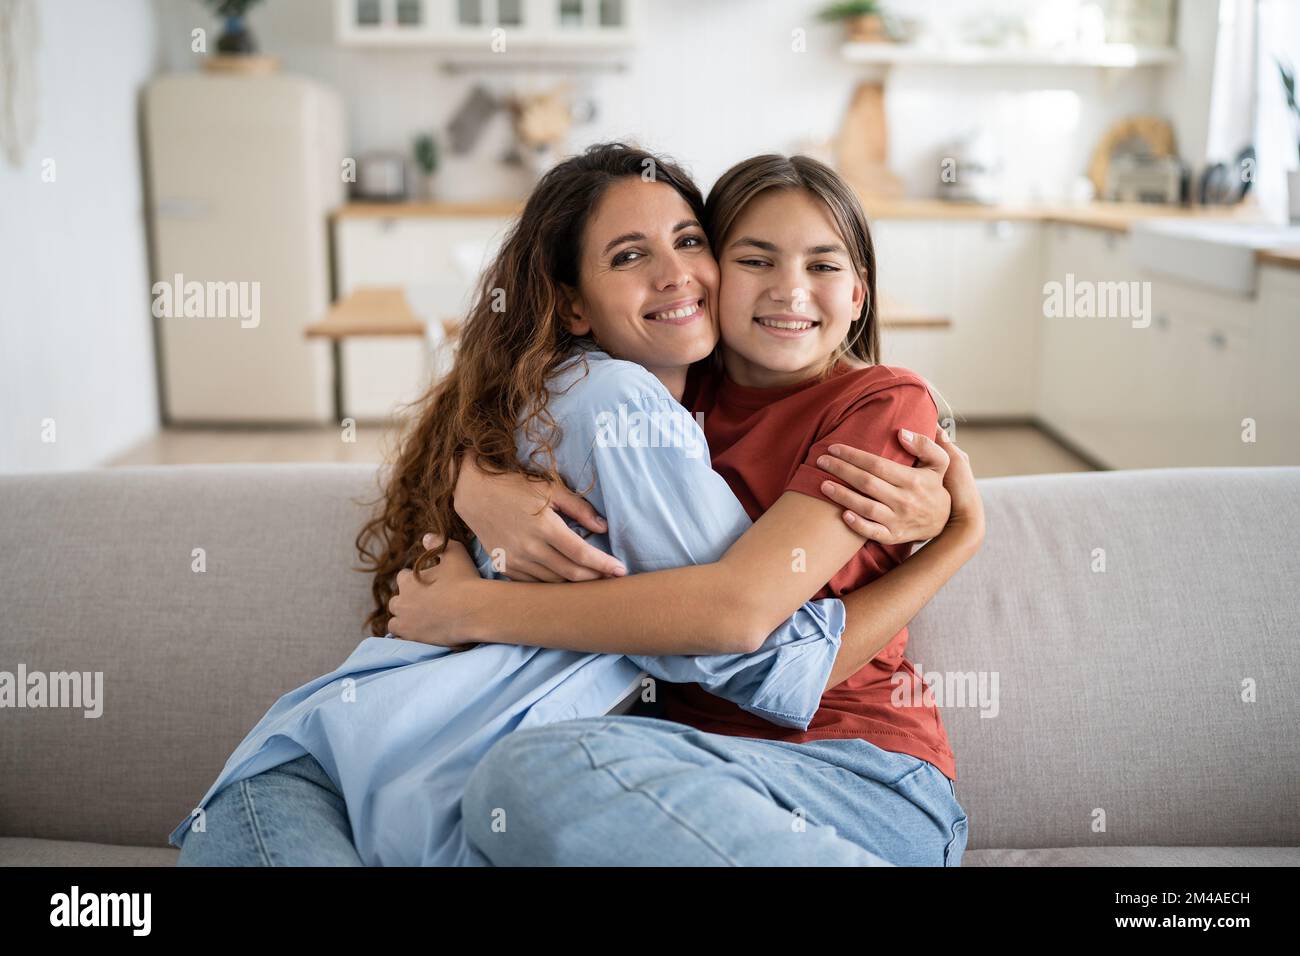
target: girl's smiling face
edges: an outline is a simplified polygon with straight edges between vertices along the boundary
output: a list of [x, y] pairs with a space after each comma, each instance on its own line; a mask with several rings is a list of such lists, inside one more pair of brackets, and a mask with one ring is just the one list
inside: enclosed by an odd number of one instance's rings
[[728, 376], [737, 384], [754, 387], [778, 387], [806, 380], [820, 374], [863, 310], [867, 286], [855, 267], [827, 205], [804, 189], [772, 188], [751, 199], [736, 218], [718, 253], [720, 268], [719, 310], [724, 363]]
[[592, 334], [598, 346], [615, 357], [643, 365], [662, 380], [676, 398], [681, 396], [687, 366], [711, 353], [718, 339], [716, 303], [718, 267], [696, 214], [678, 192], [666, 184], [629, 176], [609, 186], [583, 232], [578, 288], [569, 291], [569, 328], [577, 335]]

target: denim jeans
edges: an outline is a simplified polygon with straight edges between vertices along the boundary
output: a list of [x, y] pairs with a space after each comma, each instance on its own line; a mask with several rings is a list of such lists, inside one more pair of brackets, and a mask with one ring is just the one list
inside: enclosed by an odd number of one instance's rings
[[354, 845], [344, 799], [317, 760], [308, 754], [227, 786], [210, 801], [203, 822], [204, 830], [197, 830], [193, 821], [183, 843], [177, 866], [363, 866]]
[[[796, 744], [712, 734], [653, 717], [619, 716], [567, 721], [512, 733], [492, 748], [472, 774], [461, 807], [477, 865], [959, 865], [967, 840], [967, 819], [950, 780], [927, 762], [852, 738]], [[226, 787], [209, 803], [203, 829], [187, 833], [178, 866], [360, 866], [343, 799], [321, 765], [309, 754]]]
[[658, 718], [628, 715], [566, 721], [516, 732], [494, 745], [472, 773], [461, 805], [468, 838], [494, 865], [748, 865], [959, 866], [967, 841], [968, 817], [956, 799], [954, 784], [931, 764], [909, 755], [886, 751], [858, 738], [829, 739], [798, 744], [708, 733]]

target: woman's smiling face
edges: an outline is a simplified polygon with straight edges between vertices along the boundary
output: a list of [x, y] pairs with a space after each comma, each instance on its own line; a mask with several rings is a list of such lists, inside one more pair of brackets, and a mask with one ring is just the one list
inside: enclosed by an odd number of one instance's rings
[[857, 272], [827, 205], [803, 189], [771, 189], [751, 199], [735, 220], [719, 252], [721, 273], [719, 308], [726, 374], [738, 384], [756, 387], [776, 387], [802, 381], [817, 375], [848, 333], [852, 322], [861, 314], [867, 287]]
[[719, 271], [695, 212], [676, 190], [666, 184], [630, 175], [608, 187], [584, 229], [578, 286], [570, 295], [570, 329], [579, 336], [591, 332], [598, 346], [617, 358], [638, 363], [653, 372], [680, 398], [687, 366], [711, 353], [718, 339], [716, 299]]

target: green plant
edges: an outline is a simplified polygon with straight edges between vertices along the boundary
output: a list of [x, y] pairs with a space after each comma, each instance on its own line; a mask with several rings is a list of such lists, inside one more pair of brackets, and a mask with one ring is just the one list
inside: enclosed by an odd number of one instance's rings
[[224, 18], [243, 17], [249, 9], [261, 2], [261, 0], [203, 0], [204, 4], [210, 8], [217, 15]]
[[850, 19], [855, 17], [876, 15], [882, 12], [880, 3], [876, 0], [841, 0], [831, 4], [819, 11], [818, 16], [822, 21], [838, 21]]
[[426, 175], [433, 175], [437, 170], [439, 159], [438, 143], [435, 137], [429, 134], [421, 134], [414, 142], [414, 158], [421, 171]]
[[1275, 60], [1278, 66], [1288, 107], [1297, 120], [1297, 152], [1300, 156], [1300, 107], [1297, 103], [1296, 92], [1296, 79], [1294, 69], [1279, 60]]

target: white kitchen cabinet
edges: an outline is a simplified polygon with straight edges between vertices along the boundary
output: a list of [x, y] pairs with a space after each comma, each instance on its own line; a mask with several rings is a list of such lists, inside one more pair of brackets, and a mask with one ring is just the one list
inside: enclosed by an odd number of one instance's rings
[[1030, 222], [907, 221], [880, 220], [872, 225], [878, 260], [878, 291], [909, 306], [949, 317], [952, 325], [946, 329], [889, 329], [882, 332], [883, 363], [908, 367], [927, 378], [954, 411], [958, 423], [964, 418], [1029, 418], [1035, 406], [1039, 327], [1035, 317], [1041, 310], [1036, 279], [1041, 271], [1041, 225]]
[[[952, 315], [953, 251], [952, 236], [943, 230], [942, 223], [882, 220], [871, 224], [877, 259], [877, 294], [922, 312], [948, 317]], [[952, 360], [950, 356], [951, 329], [899, 329], [881, 330], [881, 360], [883, 364], [911, 369], [926, 378], [948, 406], [952, 403]], [[950, 413], [944, 401], [939, 401], [939, 411], [942, 418]]]
[[[418, 288], [420, 295], [412, 297], [412, 306], [427, 323], [463, 318], [478, 274], [505, 232], [510, 220], [496, 216], [397, 216], [382, 218], [340, 216], [334, 223], [337, 295], [342, 296], [361, 286], [397, 286], [408, 290]], [[393, 417], [398, 405], [417, 399], [430, 384], [432, 369], [429, 340], [378, 336], [348, 338], [341, 344], [341, 369], [344, 414], [359, 420], [381, 420]]]
[[[1154, 289], [1146, 296], [1145, 277], [1128, 262], [1127, 236], [1111, 231], [1050, 224], [1045, 229], [1047, 244], [1038, 318], [1042, 330], [1038, 406], [1040, 420], [1087, 455], [1109, 465], [1120, 457], [1133, 467], [1150, 466], [1155, 460], [1138, 465], [1134, 459], [1153, 452], [1173, 418], [1166, 383], [1151, 371], [1160, 366], [1168, 349], [1170, 323], [1156, 318]], [[1064, 314], [1047, 315], [1047, 283], [1055, 283], [1066, 300]], [[1078, 295], [1086, 286], [1093, 300], [1090, 311]]]
[[[1078, 281], [1149, 283], [1150, 326], [1134, 327], [1132, 318], [1043, 317], [1039, 416], [1043, 423], [1100, 463], [1116, 468], [1300, 464], [1295, 443], [1291, 441], [1300, 415], [1300, 393], [1293, 365], [1300, 352], [1300, 277], [1292, 270], [1264, 268], [1257, 298], [1234, 297], [1140, 270], [1128, 260], [1126, 236], [1081, 227], [1051, 226], [1045, 280], [1064, 281], [1068, 272]], [[1243, 441], [1243, 418], [1256, 420], [1256, 442]]]
[[454, 50], [509, 53], [513, 49], [601, 50], [628, 47], [636, 42], [640, 28], [640, 0], [336, 0], [335, 35], [339, 44], [357, 46], [427, 47]]
[[1256, 443], [1245, 448], [1246, 462], [1261, 465], [1300, 465], [1300, 372], [1296, 369], [1300, 361], [1300, 270], [1271, 266], [1262, 266], [1257, 289], [1258, 310], [1249, 344], [1251, 389], [1248, 393], [1246, 414], [1256, 420]]

